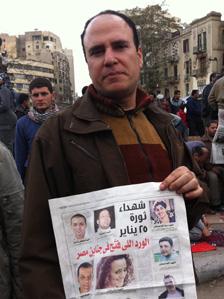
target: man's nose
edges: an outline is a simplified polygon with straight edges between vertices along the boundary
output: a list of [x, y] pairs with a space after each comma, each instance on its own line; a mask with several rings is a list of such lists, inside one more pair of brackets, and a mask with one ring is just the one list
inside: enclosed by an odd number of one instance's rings
[[105, 59], [104, 57], [105, 63], [105, 65], [109, 66], [117, 63], [117, 59], [115, 55], [114, 54], [113, 49], [109, 48], [110, 49], [106, 49], [105, 54]]

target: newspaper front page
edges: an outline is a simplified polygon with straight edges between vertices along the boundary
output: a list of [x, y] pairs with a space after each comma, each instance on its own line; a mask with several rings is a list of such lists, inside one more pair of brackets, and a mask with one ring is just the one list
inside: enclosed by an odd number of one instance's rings
[[67, 299], [77, 298], [118, 299], [141, 299], [180, 298], [193, 299], [197, 298], [193, 270], [184, 199], [175, 193], [168, 191], [159, 191], [159, 183], [145, 183], [112, 188], [68, 197], [49, 200], [51, 214], [65, 292]]

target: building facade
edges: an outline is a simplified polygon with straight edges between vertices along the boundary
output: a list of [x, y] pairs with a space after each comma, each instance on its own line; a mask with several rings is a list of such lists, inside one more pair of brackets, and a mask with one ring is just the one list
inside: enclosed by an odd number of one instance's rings
[[224, 23], [221, 19], [221, 14], [216, 12], [211, 12], [204, 17], [195, 20], [183, 30], [173, 33], [164, 54], [166, 58], [165, 63], [161, 66], [161, 70], [163, 73], [163, 80], [159, 84], [160, 90], [167, 96], [173, 96], [174, 90], [179, 89], [181, 92], [182, 97], [189, 95], [193, 89], [198, 89], [201, 93], [205, 85], [209, 83], [209, 77], [212, 72], [222, 73], [224, 69]]
[[[34, 30], [36, 31], [25, 32], [25, 35], [14, 36], [10, 36], [6, 34], [0, 34], [3, 42], [2, 49], [4, 48], [7, 53], [8, 63], [8, 67], [7, 71], [14, 86], [15, 91], [20, 92], [28, 92], [28, 87], [31, 80], [36, 77], [45, 77], [52, 81], [56, 94], [56, 101], [59, 106], [69, 105], [73, 103], [72, 91], [70, 79], [70, 73], [75, 69], [71, 69], [68, 58], [64, 52], [62, 46], [60, 39], [58, 36], [48, 31], [44, 31]], [[72, 55], [72, 49], [69, 54]]]

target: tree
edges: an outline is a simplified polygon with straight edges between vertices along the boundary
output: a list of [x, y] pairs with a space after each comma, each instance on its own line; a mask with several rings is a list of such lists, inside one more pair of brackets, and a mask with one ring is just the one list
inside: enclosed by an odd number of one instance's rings
[[124, 13], [130, 17], [136, 23], [139, 33], [140, 39], [143, 55], [143, 67], [141, 75], [141, 81], [144, 88], [149, 91], [154, 91], [159, 86], [163, 79], [162, 75], [161, 67], [166, 60], [166, 49], [170, 40], [172, 36], [172, 32], [177, 31], [180, 26], [179, 20], [175, 18], [170, 16], [167, 11], [162, 8], [163, 4], [161, 5], [156, 5], [148, 6], [144, 9], [137, 7], [130, 10], [125, 10]]

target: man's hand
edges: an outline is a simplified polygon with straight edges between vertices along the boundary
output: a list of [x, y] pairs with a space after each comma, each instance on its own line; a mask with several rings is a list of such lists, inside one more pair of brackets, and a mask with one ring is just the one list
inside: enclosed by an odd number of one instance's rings
[[171, 191], [175, 191], [179, 194], [183, 194], [187, 199], [192, 199], [196, 198], [202, 194], [203, 190], [200, 186], [198, 181], [194, 173], [184, 166], [180, 166], [170, 173], [164, 180], [160, 185], [160, 190], [163, 190], [168, 189]]

